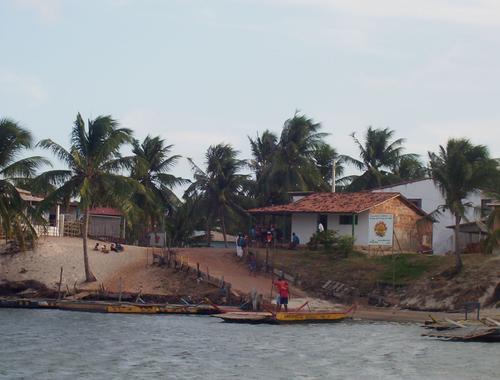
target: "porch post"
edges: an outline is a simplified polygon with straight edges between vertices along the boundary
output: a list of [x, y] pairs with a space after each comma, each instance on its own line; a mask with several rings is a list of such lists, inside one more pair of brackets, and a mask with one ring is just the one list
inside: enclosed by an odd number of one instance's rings
[[56, 226], [55, 224], [56, 229], [58, 232], [58, 236], [60, 236], [59, 232], [60, 230], [60, 205], [61, 204], [57, 203], [56, 208]]
[[355, 235], [355, 218], [356, 214], [352, 214], [352, 236], [354, 239]]

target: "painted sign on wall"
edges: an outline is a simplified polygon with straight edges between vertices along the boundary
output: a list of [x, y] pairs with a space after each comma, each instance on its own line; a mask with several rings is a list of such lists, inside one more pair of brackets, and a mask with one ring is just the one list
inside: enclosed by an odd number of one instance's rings
[[369, 240], [368, 244], [378, 246], [393, 246], [393, 214], [369, 214]]

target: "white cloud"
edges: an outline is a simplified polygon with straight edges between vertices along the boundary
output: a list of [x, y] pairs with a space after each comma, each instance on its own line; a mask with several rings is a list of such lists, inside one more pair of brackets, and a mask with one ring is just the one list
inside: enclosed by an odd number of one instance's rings
[[21, 97], [29, 103], [37, 105], [47, 102], [48, 94], [41, 81], [33, 76], [26, 75], [7, 70], [0, 69], [0, 96], [11, 97], [13, 94]]
[[259, 0], [266, 3], [270, 2], [284, 6], [301, 6], [311, 8], [320, 8], [328, 10], [344, 12], [376, 18], [404, 18], [419, 19], [441, 21], [489, 27], [491, 26], [500, 27], [500, 2], [496, 0], [473, 0], [467, 1], [443, 0], [332, 0]]
[[21, 8], [28, 9], [34, 11], [40, 18], [44, 23], [52, 23], [60, 19], [62, 12], [62, 0], [15, 0], [14, 3]]

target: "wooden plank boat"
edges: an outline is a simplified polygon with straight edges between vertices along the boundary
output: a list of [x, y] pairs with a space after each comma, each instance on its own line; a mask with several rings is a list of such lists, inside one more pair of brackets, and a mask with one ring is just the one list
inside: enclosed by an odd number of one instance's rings
[[32, 309], [37, 308], [51, 308], [51, 300], [39, 299], [35, 299], [13, 298], [0, 298], [0, 308], [28, 308]]
[[221, 310], [211, 305], [204, 304], [194, 305], [168, 304], [148, 304], [121, 302], [91, 301], [74, 300], [36, 299], [24, 299], [0, 298], [0, 308], [32, 308], [55, 309], [85, 312], [114, 313], [137, 314], [192, 314], [203, 315], [220, 313]]
[[182, 305], [152, 304], [103, 302], [99, 301], [58, 301], [55, 306], [59, 309], [66, 310], [90, 312], [116, 313], [133, 314], [196, 314], [201, 315], [214, 314], [218, 312], [216, 309], [209, 305]]
[[222, 314], [216, 314], [212, 316], [223, 320], [224, 322], [233, 323], [262, 324], [283, 324], [306, 323], [326, 323], [339, 322], [351, 317], [354, 310], [354, 306], [345, 311], [322, 310], [310, 311], [268, 312], [230, 312]]
[[426, 322], [424, 326], [425, 327], [434, 331], [422, 334], [424, 336], [438, 338], [443, 340], [460, 341], [473, 341], [496, 342], [500, 342], [500, 322], [491, 318], [487, 318], [479, 320], [468, 320], [454, 321], [446, 318], [443, 320], [437, 320], [431, 317], [431, 321]]

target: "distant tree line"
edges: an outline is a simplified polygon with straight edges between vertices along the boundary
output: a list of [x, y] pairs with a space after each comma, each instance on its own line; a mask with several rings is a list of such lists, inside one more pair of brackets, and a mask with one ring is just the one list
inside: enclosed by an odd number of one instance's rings
[[[400, 182], [432, 177], [444, 195], [446, 203], [441, 209], [449, 209], [455, 216], [457, 226], [464, 217], [467, 195], [478, 190], [490, 191], [498, 196], [498, 162], [491, 158], [486, 146], [474, 145], [467, 139], [451, 139], [436, 152], [429, 152], [429, 161], [426, 166], [419, 156], [405, 151], [403, 138], [396, 138], [394, 129], [368, 127], [361, 138], [353, 133], [351, 137], [359, 153], [357, 157], [342, 155], [326, 141], [328, 133], [322, 132], [321, 124], [298, 112], [285, 122], [279, 134], [267, 130], [248, 137], [252, 157], [245, 159], [229, 144], [219, 144], [208, 147], [202, 164], [190, 160], [194, 178], [187, 179], [174, 176], [171, 172], [181, 157], [172, 153], [174, 147], [159, 136], [147, 136], [142, 142], [134, 138], [131, 129], [123, 128], [110, 116], [101, 116], [86, 122], [79, 113], [72, 127], [68, 146], [45, 138], [37, 146], [48, 150], [65, 165], [66, 169], [39, 171], [51, 163], [39, 156], [18, 159], [34, 146], [30, 132], [11, 119], [0, 119], [0, 224], [6, 238], [29, 239], [35, 237], [31, 222], [57, 202], [77, 201], [82, 212], [83, 241], [86, 281], [94, 280], [88, 261], [87, 240], [90, 209], [99, 206], [117, 207], [127, 216], [129, 241], [139, 240], [152, 230], [165, 231], [170, 245], [178, 246], [190, 241], [195, 230], [206, 231], [208, 240], [213, 229], [220, 229], [227, 245], [226, 233], [246, 229], [252, 220], [246, 210], [251, 207], [287, 203], [291, 191], [330, 191], [335, 180], [337, 191], [349, 192], [367, 190]], [[30, 210], [19, 196], [15, 186], [23, 187], [45, 198], [38, 210]], [[187, 186], [180, 200], [173, 190], [178, 186]], [[132, 156], [123, 156], [121, 152], [125, 145], [132, 146]], [[347, 166], [355, 169], [359, 174], [345, 175]], [[457, 269], [462, 265], [457, 251]]]

